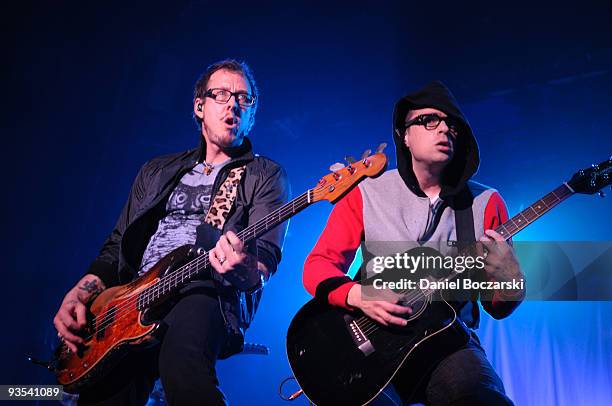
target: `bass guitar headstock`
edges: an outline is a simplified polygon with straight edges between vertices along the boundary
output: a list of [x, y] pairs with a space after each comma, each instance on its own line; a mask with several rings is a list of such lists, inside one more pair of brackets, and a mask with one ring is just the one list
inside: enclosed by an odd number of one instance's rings
[[334, 204], [363, 179], [366, 177], [376, 177], [383, 173], [386, 168], [388, 161], [387, 156], [382, 152], [387, 145], [384, 143], [379, 146], [373, 155], [369, 149], [364, 152], [359, 160], [349, 156], [345, 157], [348, 165], [337, 163], [330, 167], [331, 173], [320, 179], [315, 187], [311, 189], [311, 197], [313, 203], [322, 200], [327, 200]]

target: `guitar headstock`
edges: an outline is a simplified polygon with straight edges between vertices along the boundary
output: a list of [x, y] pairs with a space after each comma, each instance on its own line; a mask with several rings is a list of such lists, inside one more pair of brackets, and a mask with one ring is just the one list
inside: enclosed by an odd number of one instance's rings
[[611, 184], [612, 182], [612, 156], [611, 158], [596, 165], [593, 165], [589, 168], [583, 169], [575, 173], [567, 183], [573, 190], [575, 193], [592, 194], [599, 192], [603, 188]]
[[351, 157], [346, 158], [348, 165], [336, 164], [331, 167], [332, 172], [320, 179], [316, 187], [311, 190], [312, 203], [322, 200], [327, 200], [334, 204], [363, 179], [366, 177], [377, 177], [386, 169], [387, 163], [387, 156], [382, 152], [387, 144], [381, 144], [377, 149], [376, 153], [370, 155], [369, 150], [364, 153], [358, 161]]

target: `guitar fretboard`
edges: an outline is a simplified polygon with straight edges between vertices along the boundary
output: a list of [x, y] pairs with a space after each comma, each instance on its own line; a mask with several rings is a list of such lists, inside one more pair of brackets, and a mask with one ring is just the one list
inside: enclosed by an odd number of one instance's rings
[[514, 235], [539, 218], [561, 202], [566, 199], [574, 193], [572, 189], [565, 183], [560, 186], [537, 201], [498, 227], [495, 231], [507, 239], [511, 238]]

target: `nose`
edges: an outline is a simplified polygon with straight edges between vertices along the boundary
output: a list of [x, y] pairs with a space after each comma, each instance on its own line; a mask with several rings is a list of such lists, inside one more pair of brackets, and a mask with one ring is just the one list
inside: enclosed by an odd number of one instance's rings
[[233, 111], [235, 115], [241, 114], [240, 113], [240, 106], [238, 103], [238, 98], [237, 100], [238, 95], [232, 94], [229, 99], [225, 104], [225, 108], [228, 110]]
[[442, 119], [438, 127], [438, 131], [448, 134], [450, 131], [445, 119]]
[[230, 110], [235, 110], [238, 105], [238, 101], [235, 94], [234, 94], [230, 96], [230, 98], [226, 103]]
[[445, 119], [442, 119], [438, 127], [438, 131], [444, 134], [448, 137], [449, 140], [453, 140], [456, 139], [457, 135], [456, 130], [452, 131], [448, 125]]

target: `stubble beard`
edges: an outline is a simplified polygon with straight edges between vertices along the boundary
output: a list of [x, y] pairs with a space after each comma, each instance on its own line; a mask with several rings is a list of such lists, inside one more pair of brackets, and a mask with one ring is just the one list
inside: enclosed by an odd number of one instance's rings
[[234, 130], [231, 130], [226, 134], [221, 135], [213, 130], [203, 122], [202, 125], [202, 136], [210, 142], [218, 146], [221, 150], [225, 150], [231, 148], [239, 146], [243, 137], [239, 134], [238, 129]]

